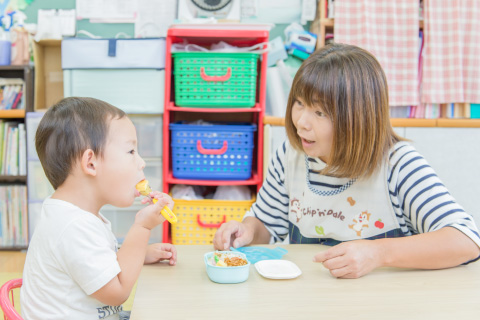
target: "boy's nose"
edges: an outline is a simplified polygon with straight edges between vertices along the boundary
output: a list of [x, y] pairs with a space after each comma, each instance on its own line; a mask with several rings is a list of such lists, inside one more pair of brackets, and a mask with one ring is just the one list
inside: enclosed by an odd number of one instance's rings
[[140, 161], [141, 169], [142, 170], [146, 167], [146, 163], [140, 155], [139, 157]]

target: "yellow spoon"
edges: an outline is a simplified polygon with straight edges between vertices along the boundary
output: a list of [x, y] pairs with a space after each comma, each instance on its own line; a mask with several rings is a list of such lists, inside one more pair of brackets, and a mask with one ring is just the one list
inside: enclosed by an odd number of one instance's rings
[[[136, 185], [136, 189], [140, 192], [141, 195], [145, 196], [149, 196], [149, 195], [152, 191], [151, 187], [149, 186], [148, 181], [145, 179], [141, 181]], [[178, 220], [174, 213], [172, 212], [168, 206], [166, 206], [161, 210], [161, 214], [171, 223], [176, 223]], [[158, 200], [154, 198], [153, 198], [152, 200], [155, 204]]]

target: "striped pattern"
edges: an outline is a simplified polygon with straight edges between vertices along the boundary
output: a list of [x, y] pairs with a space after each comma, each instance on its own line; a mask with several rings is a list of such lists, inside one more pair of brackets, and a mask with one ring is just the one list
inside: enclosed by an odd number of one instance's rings
[[385, 72], [388, 82], [390, 106], [418, 105], [418, 50], [419, 22], [419, 0], [411, 0], [394, 1], [389, 0], [344, 0], [335, 2], [335, 42], [356, 45], [369, 51], [377, 58]]
[[[388, 170], [388, 185], [391, 202], [402, 231], [406, 236], [426, 232], [434, 231], [447, 226], [455, 227], [473, 240], [480, 247], [480, 236], [472, 216], [466, 213], [450, 194], [436, 174], [423, 157], [408, 142], [400, 142], [395, 145], [390, 154], [390, 162]], [[245, 216], [254, 216], [263, 222], [272, 235], [272, 242], [281, 241], [287, 236], [289, 227], [288, 216], [289, 197], [285, 186], [286, 142], [273, 155], [268, 171], [266, 179], [258, 195], [256, 202]], [[349, 179], [322, 176], [315, 171], [322, 168], [314, 159], [308, 158], [309, 164], [309, 184], [314, 188], [323, 192], [334, 192], [349, 183]]]
[[425, 45], [424, 49], [422, 102], [427, 103], [480, 102], [480, 48], [480, 1], [476, 0], [425, 0], [424, 7], [424, 17]]

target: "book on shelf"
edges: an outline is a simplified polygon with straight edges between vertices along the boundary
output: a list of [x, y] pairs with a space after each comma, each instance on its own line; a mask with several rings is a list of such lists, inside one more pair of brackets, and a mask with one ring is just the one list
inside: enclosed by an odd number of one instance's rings
[[20, 175], [26, 175], [26, 139], [25, 124], [12, 121], [6, 121], [0, 120], [0, 175], [11, 175], [15, 176]]
[[0, 109], [4, 110], [19, 109], [23, 109], [24, 105], [22, 97], [24, 96], [23, 92], [24, 88], [24, 83], [23, 79], [11, 78], [0, 78]]
[[26, 133], [25, 124], [21, 122], [18, 126], [19, 133], [18, 142], [18, 159], [19, 175], [23, 176], [27, 174], [27, 170], [26, 141]]
[[11, 185], [7, 186], [0, 186], [0, 248], [5, 247], [25, 247], [28, 243], [28, 229], [27, 206], [26, 186], [18, 185]]

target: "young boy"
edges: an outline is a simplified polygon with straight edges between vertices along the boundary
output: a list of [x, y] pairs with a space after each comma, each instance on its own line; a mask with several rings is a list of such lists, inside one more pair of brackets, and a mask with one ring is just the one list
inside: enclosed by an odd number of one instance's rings
[[137, 154], [137, 140], [135, 127], [123, 111], [105, 102], [91, 98], [72, 98], [62, 100], [48, 110], [40, 122], [35, 138], [36, 150], [47, 177], [56, 191], [44, 201], [40, 219], [30, 243], [24, 269], [21, 296], [22, 315], [26, 319], [118, 319], [122, 308], [121, 304], [127, 300], [144, 263], [153, 263], [168, 259], [171, 266], [176, 264], [176, 248], [170, 244], [147, 245], [151, 230], [165, 220], [159, 212], [166, 205], [173, 208], [173, 202], [170, 196], [154, 191], [149, 195], [159, 200], [153, 205], [150, 199], [143, 199], [142, 203], [151, 203], [136, 214], [135, 221], [119, 250], [109, 221], [98, 212], [106, 204], [121, 207], [129, 207], [140, 194], [135, 188], [136, 184], [145, 178], [143, 171], [146, 162]]

